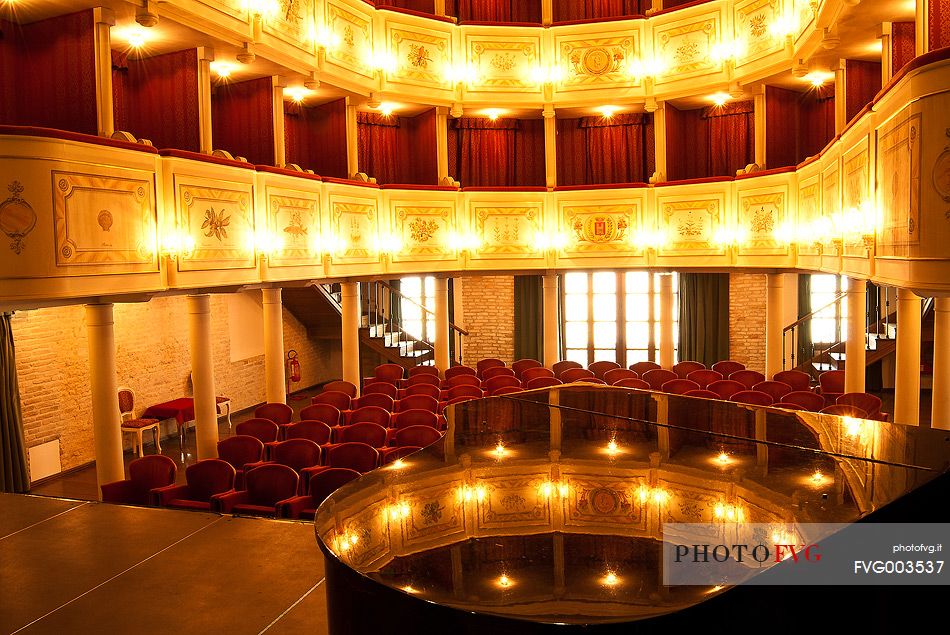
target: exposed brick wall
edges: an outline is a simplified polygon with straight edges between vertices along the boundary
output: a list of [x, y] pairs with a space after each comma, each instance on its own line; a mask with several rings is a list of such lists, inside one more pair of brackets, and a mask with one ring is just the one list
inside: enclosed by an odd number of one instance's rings
[[767, 290], [765, 274], [751, 273], [730, 273], [729, 314], [730, 359], [744, 363], [748, 369], [765, 372], [765, 349], [766, 303]]
[[[63, 470], [94, 461], [92, 420], [85, 313], [81, 305], [16, 312], [12, 322], [15, 341], [26, 445], [31, 447], [59, 437]], [[146, 303], [116, 304], [114, 308], [117, 376], [118, 385], [127, 385], [136, 392], [136, 415], [148, 405], [191, 394], [187, 302], [184, 296], [154, 298]], [[223, 294], [212, 295], [213, 351], [216, 393], [232, 397], [232, 413], [264, 402], [263, 354], [235, 362], [230, 361], [228, 303]], [[284, 350], [295, 348], [301, 357], [302, 381], [295, 388], [304, 387], [340, 376], [339, 341], [309, 339], [304, 326], [284, 310]], [[174, 424], [167, 424], [164, 434], [175, 434]], [[131, 441], [126, 434], [126, 448]]]
[[514, 359], [514, 276], [478, 276], [460, 278], [463, 304], [463, 328], [470, 332], [470, 336], [464, 338], [464, 363], [474, 366], [477, 360], [494, 356], [509, 363]]

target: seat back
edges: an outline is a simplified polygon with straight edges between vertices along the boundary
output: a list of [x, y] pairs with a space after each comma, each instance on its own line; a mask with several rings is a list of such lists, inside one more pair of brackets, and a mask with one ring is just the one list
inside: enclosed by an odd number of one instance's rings
[[315, 506], [319, 506], [323, 501], [335, 491], [347, 483], [359, 477], [361, 472], [346, 468], [330, 468], [318, 472], [311, 477], [308, 484], [308, 492], [312, 499]]
[[521, 379], [524, 384], [531, 380], [540, 377], [555, 377], [555, 373], [551, 369], [541, 366], [536, 367], [532, 367], [524, 369], [521, 374]]
[[233, 489], [236, 471], [232, 465], [221, 459], [212, 458], [198, 461], [186, 468], [185, 475], [191, 500], [209, 502], [212, 496]]
[[255, 418], [261, 418], [268, 419], [278, 424], [286, 424], [291, 422], [293, 415], [293, 409], [289, 406], [283, 403], [267, 403], [255, 409], [254, 414]]
[[366, 422], [376, 424], [385, 428], [389, 426], [392, 414], [384, 409], [376, 406], [366, 406], [353, 411], [350, 415], [350, 425]]
[[120, 417], [124, 419], [126, 415], [132, 416], [134, 413], [134, 392], [131, 388], [125, 387], [119, 387], [118, 392], [118, 397]]
[[444, 376], [447, 381], [455, 377], [463, 375], [469, 375], [476, 376], [477, 374], [476, 369], [463, 365], [457, 365], [445, 370]]
[[405, 393], [406, 397], [421, 395], [423, 395], [431, 397], [437, 401], [441, 398], [441, 390], [438, 385], [426, 384], [415, 384], [417, 385], [412, 385], [407, 388]]
[[481, 375], [483, 382], [491, 378], [499, 376], [503, 376], [516, 377], [516, 374], [514, 370], [510, 368], [502, 366], [493, 366], [484, 370]]
[[491, 392], [503, 387], [521, 387], [521, 381], [512, 375], [498, 375], [484, 381], [483, 382], [483, 387], [486, 391]]
[[605, 381], [596, 377], [590, 376], [585, 376], [579, 378], [575, 380], [576, 382], [589, 383], [595, 384], [606, 385]]
[[235, 431], [237, 435], [243, 435], [255, 437], [263, 443], [270, 443], [276, 441], [279, 433], [279, 425], [270, 419], [260, 418], [252, 418], [239, 423], [235, 427]]
[[673, 366], [672, 369], [680, 378], [686, 378], [692, 372], [705, 369], [705, 365], [696, 361], [681, 361]]
[[376, 381], [381, 382], [389, 383], [393, 385], [397, 385], [400, 379], [404, 377], [405, 371], [403, 367], [397, 364], [388, 363], [377, 366], [374, 370], [374, 377]]
[[782, 402], [798, 405], [810, 411], [817, 412], [825, 407], [825, 400], [821, 395], [808, 391], [793, 391], [783, 395]]
[[323, 390], [324, 392], [331, 391], [342, 392], [348, 395], [352, 398], [356, 398], [358, 391], [358, 387], [353, 383], [343, 380], [338, 380], [332, 381], [324, 385]]
[[395, 437], [395, 446], [399, 447], [404, 446], [412, 446], [425, 447], [437, 441], [441, 436], [438, 430], [428, 426], [418, 425], [404, 428], [397, 431]]
[[704, 389], [695, 389], [684, 393], [684, 396], [695, 397], [709, 399], [720, 399], [719, 395], [715, 392]]
[[662, 386], [667, 382], [678, 378], [677, 374], [671, 370], [661, 369], [651, 369], [642, 374], [640, 378], [648, 383], [653, 390], [662, 390]]
[[628, 378], [639, 378], [636, 372], [625, 368], [615, 368], [605, 372], [603, 376], [604, 381], [609, 385], [613, 385], [620, 380]]
[[425, 409], [411, 409], [399, 413], [395, 420], [394, 426], [396, 430], [414, 425], [426, 425], [434, 428], [438, 428], [438, 416], [435, 412]]
[[650, 370], [661, 369], [661, 366], [657, 363], [650, 361], [640, 361], [629, 366], [629, 369], [637, 373], [642, 380], [644, 374]]
[[361, 473], [366, 473], [377, 467], [379, 463], [379, 452], [371, 446], [361, 442], [345, 442], [329, 448], [326, 464], [332, 467], [342, 467], [351, 469]]
[[438, 399], [425, 395], [412, 395], [403, 398], [398, 403], [398, 411], [400, 412], [417, 409], [427, 410], [434, 413], [438, 411], [439, 405]]
[[538, 368], [543, 367], [540, 361], [533, 359], [523, 358], [525, 359], [519, 359], [512, 363], [511, 367], [517, 377], [523, 378], [523, 372], [530, 368]]
[[423, 384], [439, 386], [441, 382], [438, 375], [435, 375], [427, 373], [421, 373], [409, 377], [407, 384], [409, 387]]
[[245, 476], [245, 486], [250, 504], [268, 507], [274, 506], [277, 502], [294, 496], [297, 490], [299, 476], [297, 472], [287, 465], [276, 463], [266, 463], [249, 470]]
[[517, 386], [504, 386], [490, 391], [489, 396], [500, 396], [514, 393], [523, 392], [524, 388]]
[[620, 387], [622, 387], [648, 390], [652, 388], [649, 383], [639, 378], [629, 377], [617, 381], [614, 385]]
[[743, 363], [731, 360], [725, 360], [723, 361], [719, 361], [712, 365], [711, 369], [716, 371], [723, 375], [724, 378], [728, 378], [731, 373], [745, 369], [745, 365]]
[[246, 464], [260, 461], [263, 457], [264, 445], [258, 438], [247, 435], [237, 434], [222, 440], [217, 443], [218, 458], [224, 460], [237, 470], [241, 470]]
[[556, 377], [566, 370], [572, 368], [583, 368], [583, 365], [575, 361], [569, 360], [564, 360], [556, 362], [552, 366], [552, 371]]
[[713, 370], [703, 369], [699, 369], [688, 373], [686, 378], [697, 383], [700, 387], [705, 389], [711, 382], [722, 380], [723, 378], [722, 374]]
[[484, 395], [480, 387], [468, 385], [462, 385], [458, 386], [455, 386], [449, 389], [447, 393], [448, 400], [451, 400], [460, 397], [467, 397], [480, 398]]
[[836, 405], [846, 405], [858, 407], [866, 412], [870, 418], [878, 418], [882, 413], [882, 403], [881, 399], [874, 395], [862, 392], [844, 393], [836, 399]]
[[764, 381], [756, 384], [751, 388], [754, 390], [766, 393], [772, 397], [774, 402], [782, 401], [782, 398], [787, 394], [793, 391], [792, 386], [780, 381], [776, 381]]
[[313, 405], [322, 404], [330, 405], [340, 411], [350, 409], [351, 401], [350, 395], [340, 391], [326, 391], [312, 397], [311, 402]]
[[495, 358], [486, 358], [479, 360], [476, 364], [476, 371], [479, 376], [483, 376], [483, 372], [489, 368], [498, 367], [504, 367], [505, 363], [503, 360]]
[[732, 395], [728, 400], [738, 403], [766, 406], [772, 405], [774, 401], [771, 396], [766, 393], [752, 390], [743, 390]]
[[728, 379], [739, 382], [744, 385], [747, 389], [751, 390], [753, 386], [765, 380], [765, 376], [761, 372], [745, 369], [743, 370], [735, 371], [728, 376]]
[[387, 441], [387, 432], [386, 428], [375, 423], [367, 422], [362, 422], [345, 426], [339, 430], [340, 442], [355, 442], [364, 443], [375, 448], [379, 448], [384, 447]]
[[370, 393], [352, 401], [351, 405], [353, 409], [357, 409], [368, 406], [372, 406], [379, 407], [389, 412], [394, 412], [396, 403], [394, 399], [388, 395], [380, 393]]
[[321, 450], [318, 444], [310, 439], [294, 438], [275, 444], [271, 450], [271, 460], [276, 463], [287, 465], [299, 473], [303, 468], [315, 466], [320, 464]]
[[136, 498], [142, 504], [147, 504], [150, 490], [155, 488], [168, 486], [176, 482], [177, 465], [173, 459], [163, 455], [148, 455], [134, 460], [129, 464], [129, 475]]
[[331, 426], [340, 424], [342, 415], [341, 411], [336, 406], [326, 403], [317, 403], [301, 409], [300, 414], [301, 420], [314, 420], [321, 421]]
[[438, 377], [440, 373], [440, 369], [433, 365], [419, 365], [410, 368], [408, 371], [409, 380], [418, 375], [432, 375]]
[[476, 375], [464, 374], [460, 374], [447, 379], [445, 383], [446, 387], [451, 388], [458, 386], [468, 385], [469, 386], [480, 386], [481, 382]]
[[811, 376], [807, 373], [797, 370], [788, 370], [778, 372], [773, 375], [773, 380], [782, 382], [788, 384], [795, 391], [803, 391], [810, 390], [811, 384]]
[[318, 420], [303, 420], [289, 425], [284, 428], [285, 439], [308, 439], [320, 445], [329, 443], [332, 431], [330, 426], [325, 422]]
[[712, 382], [706, 386], [706, 389], [716, 393], [721, 399], [728, 399], [734, 394], [741, 391], [746, 390], [746, 386], [739, 382], [727, 379], [723, 379]]
[[781, 401], [781, 402], [772, 403], [772, 407], [781, 408], [789, 410], [802, 411], [808, 410], [803, 406], [792, 403]]
[[580, 368], [568, 368], [561, 373], [558, 377], [563, 383], [571, 383], [576, 381], [583, 377], [595, 377], [594, 373], [588, 369]]
[[611, 370], [622, 369], [621, 365], [613, 361], [605, 360], [595, 361], [588, 366], [588, 370], [592, 371], [595, 377], [601, 379], [605, 379], [604, 374]]
[[661, 391], [672, 394], [684, 394], [687, 392], [700, 389], [700, 385], [688, 379], [677, 378], [666, 382], [661, 386]]
[[845, 371], [841, 370], [825, 371], [819, 375], [819, 382], [822, 393], [844, 393], [845, 375]]
[[374, 382], [364, 386], [363, 393], [364, 396], [369, 394], [380, 393], [388, 396], [395, 400], [398, 396], [398, 390], [395, 384], [384, 382]]
[[820, 413], [838, 416], [843, 416], [864, 419], [868, 419], [869, 417], [868, 413], [860, 407], [854, 405], [840, 404], [834, 404], [823, 408], [819, 411]]
[[530, 390], [544, 388], [552, 386], [560, 385], [564, 382], [554, 377], [546, 376], [536, 377], [528, 380], [525, 387]]

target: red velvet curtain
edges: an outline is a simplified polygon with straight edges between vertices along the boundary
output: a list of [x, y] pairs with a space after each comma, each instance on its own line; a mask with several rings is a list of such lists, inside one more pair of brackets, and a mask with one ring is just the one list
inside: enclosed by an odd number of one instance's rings
[[[541, 0], [455, 0], [455, 14], [461, 22], [527, 22], [541, 24]], [[450, 16], [448, 3], [447, 2], [446, 11]]]
[[18, 25], [6, 22], [0, 23], [3, 37], [0, 46], [3, 96], [0, 100], [0, 112], [5, 123], [47, 127], [94, 135], [98, 133], [95, 81], [95, 47], [93, 14], [91, 10], [59, 16], [24, 25]]
[[381, 0], [376, 4], [379, 7], [389, 6], [432, 14], [434, 14], [434, 0]]
[[835, 103], [833, 86], [829, 86], [816, 90], [809, 91], [802, 99], [800, 109], [799, 157], [804, 158], [818, 154], [835, 136]]
[[754, 161], [754, 114], [753, 101], [727, 104], [721, 107], [711, 106], [704, 109], [702, 117], [705, 121], [705, 130], [707, 142], [706, 176], [734, 176], [737, 171]]
[[591, 19], [615, 18], [634, 15], [642, 15], [644, 11], [653, 5], [647, 0], [628, 0], [553, 0], [553, 21], [569, 21]]
[[679, 180], [709, 176], [706, 172], [707, 138], [701, 109], [679, 111], [667, 102], [666, 109], [667, 139], [667, 180]]
[[850, 122], [866, 105], [870, 103], [881, 88], [881, 63], [847, 59], [846, 64], [846, 119]]
[[127, 53], [111, 50], [112, 68], [112, 89], [114, 124], [114, 129], [120, 131], [129, 131], [128, 113], [129, 109], [128, 98], [130, 93], [129, 84]]
[[768, 85], [766, 89], [766, 145], [767, 167], [773, 168], [796, 165], [808, 157], [819, 153], [835, 135], [834, 114], [834, 97], [833, 86], [801, 93]]
[[387, 117], [378, 114], [361, 112], [357, 114], [359, 171], [376, 178], [379, 184], [402, 183], [408, 182], [404, 177], [408, 167], [400, 154], [400, 118], [395, 116]]
[[154, 146], [161, 148], [172, 148], [196, 152], [200, 150], [199, 135], [198, 58], [196, 49], [189, 49], [142, 59], [128, 59], [127, 93], [121, 102], [125, 110], [117, 116], [126, 129], [137, 137], [151, 140]]
[[928, 4], [929, 9], [928, 20], [929, 42], [929, 50], [933, 50], [945, 47], [950, 46], [950, 3], [945, 0], [932, 0]]
[[438, 170], [436, 124], [436, 109], [432, 108], [414, 117], [403, 117], [405, 135], [404, 142], [406, 146], [406, 163], [412, 168], [410, 183], [421, 184], [438, 184]]
[[458, 172], [454, 176], [466, 187], [491, 186], [507, 187], [520, 186], [543, 186], [545, 182], [544, 165], [544, 141], [543, 120], [499, 119], [493, 122], [487, 119], [475, 118], [459, 118], [451, 126], [454, 133], [449, 136], [449, 156], [455, 155], [454, 163], [450, 158], [450, 174], [453, 169]]
[[558, 150], [557, 154], [558, 170], [558, 185], [572, 185], [646, 182], [655, 170], [653, 125], [651, 115], [637, 114], [626, 114], [608, 118], [596, 117], [558, 120]]
[[224, 83], [217, 87], [212, 99], [212, 119], [214, 148], [227, 150], [236, 156], [243, 156], [253, 164], [274, 165], [273, 82], [269, 76], [257, 79], [234, 83]]
[[892, 64], [892, 73], [895, 75], [910, 61], [915, 57], [915, 43], [916, 39], [915, 26], [915, 22], [894, 22], [892, 25], [891, 46]]
[[344, 98], [315, 107], [307, 107], [291, 102], [285, 102], [285, 152], [288, 163], [293, 163], [322, 175], [347, 179], [346, 121], [346, 103]]

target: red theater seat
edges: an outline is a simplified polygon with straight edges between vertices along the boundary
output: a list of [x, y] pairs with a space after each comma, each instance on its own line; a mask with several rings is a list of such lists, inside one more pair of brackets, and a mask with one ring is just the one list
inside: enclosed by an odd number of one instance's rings
[[250, 436], [238, 434], [224, 439], [217, 443], [218, 458], [227, 462], [235, 469], [235, 489], [243, 489], [244, 465], [258, 462], [262, 460], [264, 451], [264, 444], [257, 438]]
[[837, 398], [836, 404], [854, 406], [865, 411], [870, 419], [886, 421], [887, 417], [882, 411], [882, 403], [881, 399], [874, 395], [862, 392], [860, 393], [853, 392], [843, 394]]
[[541, 368], [543, 367], [540, 361], [532, 359], [519, 359], [512, 363], [511, 367], [515, 374], [519, 379], [523, 379], [523, 372], [530, 368]]
[[513, 369], [501, 366], [494, 366], [485, 369], [481, 374], [483, 382], [491, 378], [498, 376], [505, 376], [516, 377], [516, 373]]
[[723, 361], [719, 361], [712, 365], [711, 369], [722, 374], [723, 378], [728, 378], [731, 373], [741, 370], [745, 370], [745, 365], [740, 362], [729, 360], [725, 360]]
[[109, 503], [135, 505], [150, 505], [153, 501], [150, 492], [154, 489], [164, 487], [175, 483], [177, 468], [175, 461], [163, 455], [150, 455], [134, 459], [129, 465], [129, 479], [103, 484], [101, 488], [103, 502]]
[[358, 387], [354, 384], [350, 382], [342, 380], [336, 380], [328, 383], [323, 386], [323, 392], [333, 391], [342, 392], [348, 395], [352, 398], [356, 398], [358, 391]]
[[743, 390], [732, 395], [728, 400], [734, 402], [754, 405], [767, 406], [772, 405], [774, 401], [771, 396], [766, 393], [752, 390]]
[[282, 426], [283, 436], [284, 440], [295, 439], [308, 439], [320, 445], [324, 445], [330, 442], [331, 432], [331, 427], [327, 423], [317, 420], [303, 420], [301, 421]]
[[441, 436], [440, 432], [429, 426], [420, 425], [416, 426], [411, 426], [397, 431], [395, 437], [394, 444], [396, 447], [411, 446], [425, 447], [437, 441]]
[[310, 405], [300, 410], [300, 414], [301, 420], [314, 420], [321, 421], [331, 426], [338, 425], [342, 422], [342, 414], [340, 409], [331, 404], [323, 403]]
[[773, 375], [773, 380], [785, 383], [792, 387], [793, 391], [806, 391], [811, 389], [811, 377], [807, 373], [796, 370], [779, 371]]
[[464, 374], [455, 375], [447, 379], [444, 383], [444, 388], [449, 389], [459, 386], [475, 386], [477, 387], [481, 385], [481, 381], [475, 374]]
[[707, 385], [706, 389], [718, 394], [721, 399], [728, 399], [734, 394], [741, 391], [746, 390], [746, 388], [742, 383], [727, 379], [715, 381]]
[[498, 375], [484, 381], [482, 386], [484, 390], [490, 393], [493, 391], [503, 387], [521, 387], [521, 381], [512, 375]]
[[476, 364], [476, 368], [477, 374], [482, 378], [484, 371], [490, 368], [501, 367], [505, 367], [505, 362], [496, 358], [486, 358], [478, 361]]
[[836, 404], [824, 407], [820, 411], [820, 413], [825, 414], [865, 419], [869, 419], [870, 417], [866, 411], [854, 405]]
[[809, 411], [818, 412], [825, 406], [825, 402], [824, 397], [810, 391], [792, 391], [783, 396], [782, 401], [786, 403], [791, 403], [800, 406]]
[[584, 377], [595, 378], [595, 376], [593, 372], [587, 369], [581, 368], [568, 368], [561, 373], [558, 377], [563, 383], [572, 383]]
[[587, 369], [594, 373], [594, 376], [600, 379], [605, 379], [605, 373], [612, 370], [621, 369], [621, 366], [615, 362], [607, 360], [602, 360], [591, 363]]
[[573, 368], [584, 368], [581, 364], [577, 362], [569, 360], [563, 360], [553, 364], [552, 369], [554, 376], [559, 377], [561, 373], [568, 369]]
[[364, 396], [370, 394], [383, 394], [388, 396], [395, 400], [398, 398], [398, 390], [395, 384], [387, 382], [374, 382], [364, 386], [362, 393]]
[[647, 371], [641, 375], [641, 379], [647, 382], [653, 390], [662, 390], [662, 386], [667, 382], [678, 378], [677, 374], [671, 370], [661, 369], [653, 369]]
[[251, 436], [259, 440], [264, 444], [275, 442], [277, 439], [280, 431], [278, 424], [269, 419], [259, 418], [252, 418], [239, 423], [235, 427], [236, 435]]
[[554, 377], [546, 377], [542, 376], [531, 379], [526, 383], [526, 388], [531, 390], [549, 387], [551, 386], [562, 385], [562, 381]]
[[693, 361], [683, 361], [674, 365], [672, 369], [680, 378], [686, 378], [691, 372], [705, 369], [705, 365], [699, 362]]
[[632, 388], [646, 390], [651, 390], [651, 385], [642, 379], [636, 378], [625, 378], [620, 380], [614, 385], [619, 387]]
[[605, 372], [603, 378], [606, 383], [612, 386], [622, 379], [631, 378], [639, 378], [636, 372], [625, 368], [615, 368]]
[[445, 371], [444, 376], [447, 382], [455, 377], [463, 375], [469, 375], [476, 376], [477, 374], [476, 370], [470, 367], [462, 365], [458, 365], [450, 368]]
[[278, 507], [284, 502], [296, 495], [299, 478], [297, 472], [285, 465], [274, 463], [267, 463], [250, 470], [245, 476], [245, 490], [216, 495], [212, 499], [212, 508], [219, 512], [274, 517], [278, 515]]
[[793, 391], [793, 387], [781, 381], [763, 381], [756, 384], [752, 387], [752, 390], [763, 392], [770, 395], [773, 399], [774, 402], [782, 401], [782, 398], [789, 393]]
[[374, 448], [381, 448], [385, 446], [387, 441], [387, 429], [377, 424], [368, 422], [363, 422], [337, 428], [335, 441], [339, 443], [345, 443], [354, 442], [363, 443]]
[[553, 370], [543, 367], [532, 367], [524, 370], [521, 375], [521, 379], [524, 384], [535, 378], [544, 377], [552, 378], [556, 376]]
[[405, 397], [398, 402], [397, 412], [401, 412], [418, 409], [427, 410], [434, 413], [438, 412], [439, 407], [439, 403], [438, 399], [425, 395], [415, 395]]
[[373, 406], [381, 408], [389, 412], [394, 412], [396, 405], [394, 399], [388, 395], [380, 393], [369, 393], [351, 402], [351, 407], [355, 410], [369, 406]]
[[517, 386], [504, 386], [490, 391], [489, 396], [501, 396], [514, 393], [523, 392], [524, 388]]
[[408, 397], [422, 395], [430, 397], [437, 400], [437, 401], [441, 399], [441, 390], [438, 385], [426, 384], [416, 384], [405, 389], [405, 395], [401, 397], [400, 401]]
[[765, 376], [761, 373], [751, 370], [741, 370], [731, 373], [728, 377], [728, 379], [742, 383], [747, 389], [751, 390], [753, 386], [765, 380]]
[[223, 460], [211, 458], [199, 461], [185, 469], [186, 485], [170, 485], [151, 490], [157, 506], [182, 509], [211, 510], [211, 500], [214, 495], [225, 493], [234, 489], [236, 471], [230, 464]]
[[719, 395], [713, 391], [702, 389], [695, 389], [684, 393], [684, 396], [695, 397], [709, 399], [720, 399]]
[[459, 397], [479, 398], [483, 397], [483, 391], [478, 386], [464, 385], [454, 386], [447, 391], [447, 398], [449, 402]]
[[435, 428], [439, 428], [439, 417], [436, 413], [429, 410], [417, 409], [411, 409], [399, 413], [394, 422], [393, 426], [396, 430], [414, 425], [425, 425]]
[[409, 379], [419, 375], [432, 375], [438, 377], [440, 373], [440, 369], [433, 365], [419, 365], [410, 368], [408, 372]]
[[724, 379], [721, 373], [713, 370], [699, 369], [689, 373], [686, 378], [697, 383], [700, 387], [705, 389], [712, 382]]
[[373, 378], [374, 382], [380, 382], [392, 384], [394, 386], [398, 385], [400, 380], [404, 377], [405, 371], [403, 367], [397, 364], [383, 364], [375, 367]]
[[340, 411], [346, 410], [350, 409], [352, 399], [349, 395], [341, 391], [326, 391], [312, 397], [311, 404], [315, 405], [320, 404], [325, 404], [330, 405]]
[[661, 369], [660, 365], [654, 362], [648, 361], [642, 361], [633, 364], [629, 366], [629, 369], [637, 373], [641, 379], [647, 371], [657, 369]]
[[313, 519], [317, 508], [325, 499], [342, 486], [360, 476], [359, 472], [345, 468], [329, 468], [315, 474], [310, 479], [308, 486], [308, 494], [304, 496], [298, 496], [282, 502], [278, 510], [280, 517], [294, 519]]
[[660, 389], [664, 392], [672, 394], [679, 394], [681, 395], [691, 391], [700, 389], [700, 385], [695, 382], [685, 379], [678, 378], [664, 382]]
[[[379, 466], [379, 452], [371, 446], [360, 442], [345, 442], [328, 448], [325, 464], [329, 467], [343, 467], [355, 470], [361, 473], [366, 473]], [[319, 468], [313, 471], [319, 471]]]
[[267, 403], [255, 409], [254, 414], [255, 418], [261, 418], [268, 419], [278, 424], [285, 424], [291, 422], [293, 415], [293, 409], [288, 405], [281, 403]]
[[389, 427], [392, 415], [384, 409], [376, 406], [367, 406], [358, 409], [351, 412], [349, 418], [349, 425], [354, 425], [360, 423], [367, 422], [376, 424], [384, 428]]
[[407, 387], [411, 387], [422, 384], [438, 386], [442, 383], [437, 374], [424, 373], [420, 373], [409, 377], [407, 384], [406, 382]]

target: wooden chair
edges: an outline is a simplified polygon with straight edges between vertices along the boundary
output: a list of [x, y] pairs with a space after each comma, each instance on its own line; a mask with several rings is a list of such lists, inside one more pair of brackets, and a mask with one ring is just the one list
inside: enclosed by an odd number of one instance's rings
[[121, 421], [120, 428], [122, 432], [128, 432], [133, 434], [133, 452], [137, 452], [139, 457], [143, 457], [143, 430], [152, 430], [157, 455], [161, 453], [160, 436], [161, 438], [160, 421], [156, 418], [134, 418], [134, 391], [127, 387], [120, 387], [118, 391], [119, 408]]

